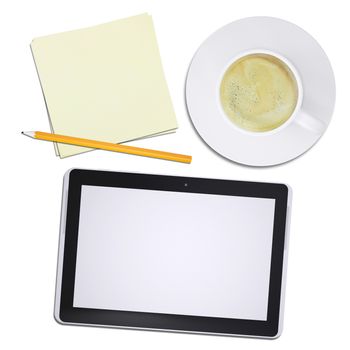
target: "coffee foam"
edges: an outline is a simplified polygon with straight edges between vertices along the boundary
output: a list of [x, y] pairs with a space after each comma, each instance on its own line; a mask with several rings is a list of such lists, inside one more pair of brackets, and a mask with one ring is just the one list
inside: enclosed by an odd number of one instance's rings
[[296, 106], [298, 98], [298, 90], [296, 81], [294, 75], [286, 64], [279, 59], [271, 55], [263, 54], [252, 54], [243, 57], [232, 64], [225, 73], [220, 86], [220, 97], [222, 106], [226, 114], [230, 120], [240, 127], [247, 130], [260, 132], [272, 130], [280, 126], [288, 120], [292, 114]]

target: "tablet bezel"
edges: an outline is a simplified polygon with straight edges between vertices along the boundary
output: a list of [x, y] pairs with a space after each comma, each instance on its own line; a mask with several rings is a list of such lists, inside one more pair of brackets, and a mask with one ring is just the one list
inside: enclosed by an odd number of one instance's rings
[[[280, 335], [282, 317], [286, 255], [286, 239], [287, 227], [289, 187], [283, 184], [264, 183], [172, 176], [76, 169], [66, 172], [63, 191], [60, 241], [56, 290], [55, 317], [58, 322], [66, 324], [74, 324], [171, 331], [274, 338]], [[275, 199], [275, 207], [270, 275], [267, 320], [265, 321], [182, 315], [141, 312], [91, 309], [73, 307], [74, 288], [78, 235], [81, 192], [81, 185], [112, 187], [194, 193], [238, 196]]]

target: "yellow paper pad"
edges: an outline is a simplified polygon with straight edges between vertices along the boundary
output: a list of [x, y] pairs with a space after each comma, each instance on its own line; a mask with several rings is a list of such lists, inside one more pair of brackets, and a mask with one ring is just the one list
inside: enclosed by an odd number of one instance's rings
[[[46, 103], [53, 132], [60, 134], [104, 141], [118, 143], [171, 131], [178, 127], [163, 71], [151, 16], [144, 14], [97, 26], [34, 39], [31, 44], [32, 51]], [[57, 144], [59, 155], [65, 157], [86, 151], [90, 149], [69, 145]]]

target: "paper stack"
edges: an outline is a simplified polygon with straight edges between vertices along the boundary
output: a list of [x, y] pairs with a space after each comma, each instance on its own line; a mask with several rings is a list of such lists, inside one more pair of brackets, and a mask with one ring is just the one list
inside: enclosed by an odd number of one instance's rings
[[[177, 124], [163, 70], [151, 16], [144, 14], [97, 26], [34, 39], [31, 44], [32, 51], [47, 107], [52, 132], [60, 134], [116, 143], [120, 143], [166, 132], [175, 131]], [[62, 144], [56, 144], [56, 153], [62, 158], [89, 150], [90, 149]]]

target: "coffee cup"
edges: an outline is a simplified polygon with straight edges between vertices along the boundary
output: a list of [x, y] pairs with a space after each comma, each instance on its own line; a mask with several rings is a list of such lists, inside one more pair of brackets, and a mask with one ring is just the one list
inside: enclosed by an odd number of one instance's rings
[[230, 126], [236, 128], [245, 133], [265, 136], [270, 134], [279, 132], [294, 122], [306, 130], [319, 135], [327, 128], [320, 120], [306, 113], [301, 107], [303, 100], [303, 87], [299, 73], [292, 63], [285, 57], [278, 53], [262, 49], [258, 49], [243, 52], [232, 59], [224, 69], [218, 84], [218, 102], [224, 115]]

